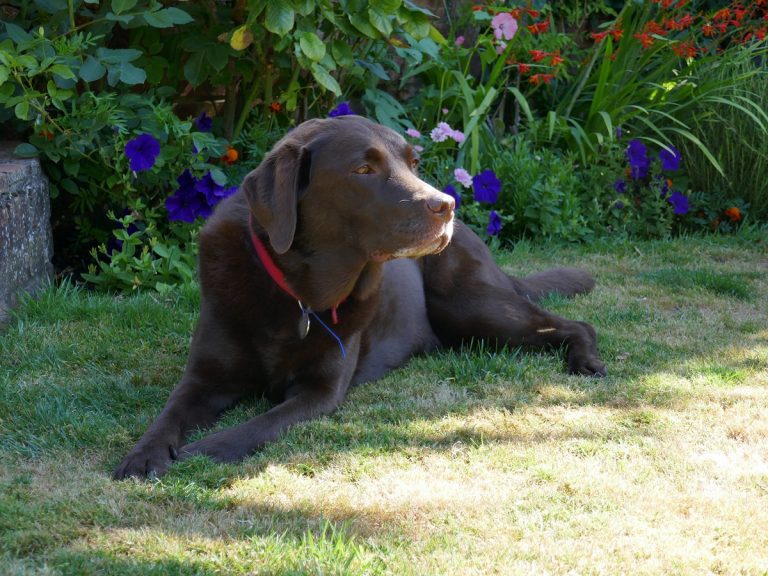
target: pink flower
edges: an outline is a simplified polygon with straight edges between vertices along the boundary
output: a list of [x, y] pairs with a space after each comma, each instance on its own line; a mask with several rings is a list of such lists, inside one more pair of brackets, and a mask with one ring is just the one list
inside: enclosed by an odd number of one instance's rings
[[418, 145], [414, 145], [413, 147], [415, 151], [420, 153], [423, 152], [424, 148], [422, 146]]
[[431, 139], [435, 142], [442, 142], [453, 135], [453, 129], [445, 122], [439, 122], [437, 127], [432, 130], [430, 134]]
[[412, 128], [410, 128], [406, 130], [406, 134], [411, 137], [414, 138], [419, 138], [421, 137], [421, 133], [419, 131]]
[[504, 41], [500, 41], [498, 45], [496, 47], [496, 54], [501, 55], [504, 51], [506, 49], [507, 45]]
[[449, 110], [446, 108], [442, 108], [442, 113], [444, 114], [448, 114]]
[[454, 141], [460, 144], [465, 141], [465, 137], [464, 133], [458, 130], [453, 130], [450, 136]]
[[461, 46], [464, 44], [465, 40], [464, 36], [458, 36], [455, 40], [455, 45], [457, 46]]
[[463, 168], [456, 168], [454, 172], [455, 179], [466, 188], [470, 188], [472, 186], [473, 182], [471, 175]]
[[511, 40], [516, 34], [518, 27], [517, 20], [509, 13], [503, 12], [495, 15], [492, 20], [491, 23], [496, 39], [501, 40]]

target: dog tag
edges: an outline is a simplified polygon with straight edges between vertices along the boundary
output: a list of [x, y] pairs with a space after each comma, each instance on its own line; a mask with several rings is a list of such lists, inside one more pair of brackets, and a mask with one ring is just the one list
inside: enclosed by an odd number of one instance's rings
[[302, 312], [298, 325], [298, 334], [300, 339], [304, 339], [308, 334], [310, 327], [310, 319], [309, 314], [310, 310], [308, 308], [304, 308], [300, 301], [299, 306]]

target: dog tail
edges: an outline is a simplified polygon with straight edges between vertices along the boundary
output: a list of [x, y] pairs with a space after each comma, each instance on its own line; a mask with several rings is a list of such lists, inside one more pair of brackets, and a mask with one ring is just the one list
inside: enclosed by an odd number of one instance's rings
[[557, 268], [534, 274], [518, 280], [522, 285], [523, 294], [532, 300], [536, 301], [549, 294], [556, 294], [564, 296], [572, 296], [590, 291], [596, 283], [592, 275], [585, 270], [577, 268]]

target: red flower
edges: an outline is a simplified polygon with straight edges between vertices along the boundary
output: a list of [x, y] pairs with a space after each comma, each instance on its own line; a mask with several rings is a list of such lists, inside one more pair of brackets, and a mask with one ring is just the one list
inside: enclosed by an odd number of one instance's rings
[[537, 19], [538, 18], [540, 14], [539, 11], [530, 9], [525, 9], [525, 10], [529, 16], [533, 19]]
[[623, 34], [623, 30], [621, 29], [613, 29], [609, 31], [609, 32], [615, 42], [617, 42], [622, 38]]
[[282, 104], [279, 102], [275, 101], [270, 104], [270, 109], [273, 113], [277, 113], [281, 111], [282, 109]]
[[727, 21], [731, 19], [730, 9], [724, 8], [715, 13], [713, 17], [714, 21]]
[[538, 63], [548, 56], [548, 53], [541, 50], [529, 50], [529, 54], [530, 54], [534, 62]]
[[710, 37], [714, 36], [715, 32], [715, 28], [709, 23], [707, 23], [702, 26], [702, 31], [705, 37]]
[[643, 29], [643, 32], [647, 34], [653, 34], [661, 36], [666, 36], [667, 32], [662, 25], [654, 21], [649, 21]]
[[686, 29], [692, 25], [693, 21], [693, 17], [689, 14], [685, 14], [685, 15], [681, 17], [678, 21], [678, 25], [680, 30], [682, 30]]
[[550, 63], [553, 67], [558, 65], [564, 61], [564, 57], [563, 59], [559, 54], [559, 53], [555, 52], [550, 54], [551, 58], [551, 59]]
[[678, 57], [694, 58], [697, 54], [697, 50], [692, 42], [681, 42], [672, 45], [672, 49]]
[[655, 40], [647, 33], [639, 33], [632, 36], [636, 38], [641, 42], [643, 48], [646, 49], [650, 48], [653, 44]]
[[525, 74], [529, 73], [531, 68], [529, 64], [525, 63], [519, 63], [518, 68], [519, 74]]
[[534, 24], [527, 26], [528, 30], [533, 34], [537, 34], [545, 32], [549, 29], [550, 23], [549, 19], [544, 21]]
[[714, 27], [722, 34], [723, 34], [727, 31], [728, 23], [729, 22], [721, 22], [714, 25]]
[[768, 30], [766, 27], [756, 30], [755, 34], [760, 41], [761, 41], [765, 40]]
[[591, 33], [590, 36], [595, 42], [599, 42], [603, 40], [608, 34], [608, 30], [603, 32], [599, 32]]
[[542, 83], [549, 84], [555, 78], [554, 74], [537, 73], [529, 77], [529, 82], [534, 85], [538, 85]]

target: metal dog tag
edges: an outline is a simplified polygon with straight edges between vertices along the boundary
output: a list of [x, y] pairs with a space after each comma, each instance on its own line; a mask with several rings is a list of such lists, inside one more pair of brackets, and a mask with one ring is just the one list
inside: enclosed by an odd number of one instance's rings
[[300, 339], [304, 339], [308, 334], [310, 327], [310, 319], [309, 315], [310, 309], [308, 308], [304, 308], [301, 302], [299, 302], [299, 306], [302, 312], [298, 325], [298, 334]]

